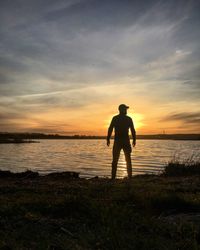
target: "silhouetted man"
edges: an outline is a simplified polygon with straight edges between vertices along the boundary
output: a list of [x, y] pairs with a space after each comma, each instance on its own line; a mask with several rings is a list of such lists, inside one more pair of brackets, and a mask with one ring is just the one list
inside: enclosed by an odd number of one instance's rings
[[117, 164], [119, 159], [121, 149], [123, 149], [125, 155], [126, 163], [127, 166], [128, 178], [132, 178], [132, 173], [131, 154], [132, 150], [129, 137], [129, 128], [131, 131], [132, 136], [133, 140], [133, 148], [136, 144], [136, 133], [134, 127], [133, 122], [131, 118], [127, 116], [127, 110], [129, 107], [124, 104], [120, 104], [118, 108], [119, 110], [119, 114], [113, 117], [110, 125], [108, 129], [107, 142], [107, 146], [111, 145], [110, 144], [110, 138], [112, 134], [113, 128], [115, 129], [115, 133], [113, 149], [112, 173], [112, 179], [115, 179], [116, 175], [117, 168]]

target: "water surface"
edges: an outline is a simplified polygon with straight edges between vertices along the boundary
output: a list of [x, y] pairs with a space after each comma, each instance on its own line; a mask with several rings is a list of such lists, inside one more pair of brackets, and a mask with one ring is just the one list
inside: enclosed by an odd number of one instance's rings
[[[0, 170], [10, 170], [14, 172], [24, 171], [28, 169], [37, 171], [41, 174], [43, 174], [60, 171], [79, 171], [81, 177], [106, 176], [110, 176], [112, 155], [112, 140], [110, 147], [107, 147], [105, 140], [40, 140], [40, 143], [10, 144], [0, 144]], [[165, 164], [177, 154], [182, 159], [193, 154], [200, 155], [200, 141], [186, 141], [164, 140], [137, 140], [137, 146], [133, 150], [132, 156], [133, 170], [133, 175], [140, 174], [151, 173], [156, 174], [161, 172]], [[126, 166], [123, 151], [121, 154], [118, 165], [117, 176], [121, 178], [126, 176]]]

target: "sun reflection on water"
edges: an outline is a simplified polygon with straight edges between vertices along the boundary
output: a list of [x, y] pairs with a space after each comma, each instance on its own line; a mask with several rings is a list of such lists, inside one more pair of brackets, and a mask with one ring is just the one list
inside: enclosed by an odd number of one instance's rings
[[123, 178], [127, 176], [127, 170], [125, 156], [123, 152], [120, 153], [119, 163], [118, 161], [117, 175], [121, 178]]

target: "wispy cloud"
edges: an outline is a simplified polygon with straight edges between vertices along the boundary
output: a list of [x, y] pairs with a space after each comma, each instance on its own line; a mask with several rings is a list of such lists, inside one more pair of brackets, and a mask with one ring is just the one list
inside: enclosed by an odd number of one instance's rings
[[[157, 105], [169, 104], [178, 102], [187, 101], [189, 106], [194, 103], [199, 104], [200, 84], [199, 42], [200, 34], [199, 26], [200, 22], [199, 10], [200, 2], [195, 0], [187, 1], [161, 1], [113, 0], [109, 1], [103, 0], [70, 0], [66, 1], [56, 0], [33, 1], [29, 0], [16, 0], [1, 2], [0, 17], [1, 26], [0, 31], [1, 40], [0, 49], [0, 94], [1, 114], [8, 112], [15, 114], [32, 115], [39, 113], [54, 112], [55, 108], [76, 110], [77, 116], [85, 109], [94, 103], [105, 108], [112, 102], [123, 100], [131, 101], [133, 106], [136, 102], [142, 106], [145, 101]], [[98, 90], [104, 86], [104, 93]]]
[[175, 113], [167, 115], [164, 119], [161, 120], [164, 121], [178, 121], [182, 122], [186, 124], [192, 124], [199, 125], [200, 127], [200, 112], [184, 112], [182, 113]]

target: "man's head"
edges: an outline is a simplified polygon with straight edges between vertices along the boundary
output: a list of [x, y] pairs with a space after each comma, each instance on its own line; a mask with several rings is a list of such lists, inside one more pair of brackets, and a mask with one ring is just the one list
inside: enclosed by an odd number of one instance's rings
[[120, 104], [118, 108], [120, 114], [127, 114], [127, 110], [129, 107], [128, 106], [124, 104]]

